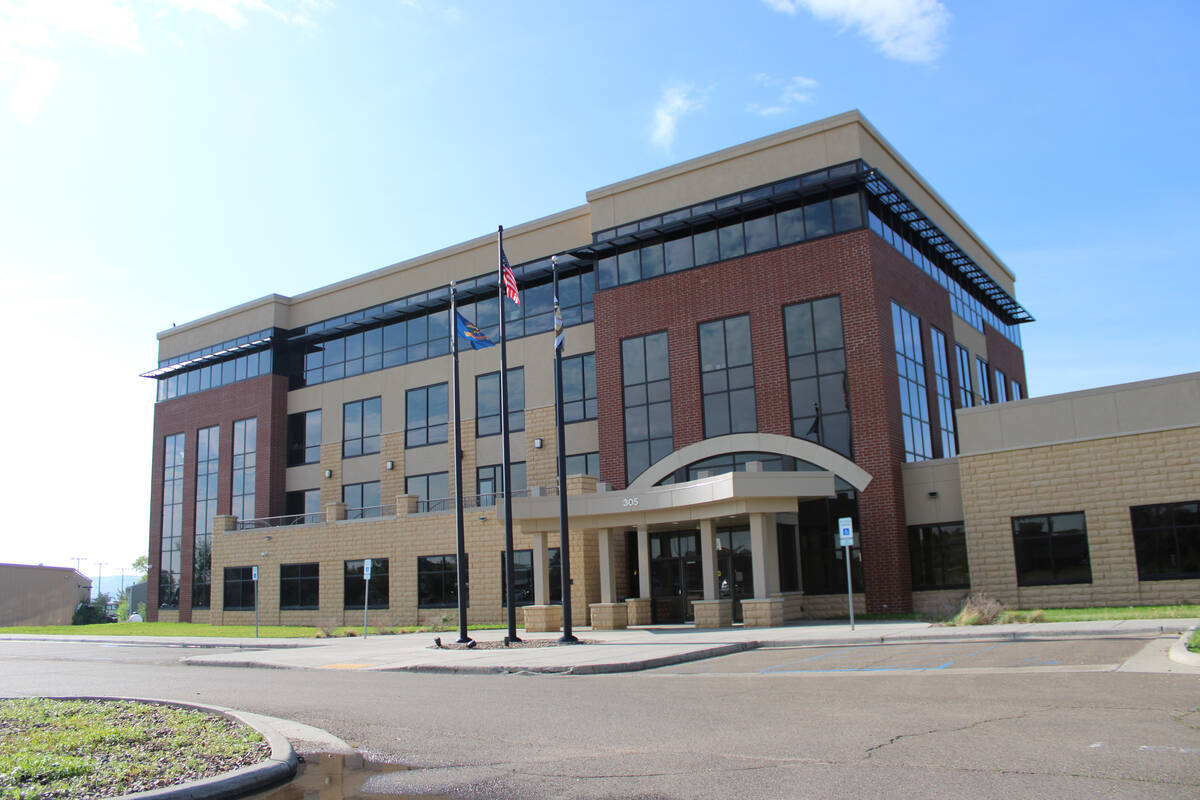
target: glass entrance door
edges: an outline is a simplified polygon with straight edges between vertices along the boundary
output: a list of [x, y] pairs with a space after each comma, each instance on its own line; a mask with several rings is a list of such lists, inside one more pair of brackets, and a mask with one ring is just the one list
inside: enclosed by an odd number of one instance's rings
[[734, 622], [743, 622], [741, 600], [754, 597], [753, 574], [750, 533], [748, 527], [717, 531], [716, 538], [717, 542], [718, 594], [721, 599], [732, 598], [732, 618]]
[[652, 619], [654, 623], [675, 623], [693, 620], [692, 602], [703, 598], [703, 591], [699, 535], [697, 531], [657, 533], [650, 535]]

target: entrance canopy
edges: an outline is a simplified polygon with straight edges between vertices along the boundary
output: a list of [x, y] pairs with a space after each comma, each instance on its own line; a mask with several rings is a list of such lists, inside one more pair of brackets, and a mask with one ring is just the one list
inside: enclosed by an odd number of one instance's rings
[[[835, 493], [835, 475], [828, 471], [779, 472], [745, 471], [728, 473], [681, 483], [568, 496], [568, 512], [571, 529], [599, 529], [665, 525], [745, 515], [794, 512], [798, 500], [833, 497]], [[555, 496], [532, 496], [513, 499], [513, 523], [526, 533], [559, 532], [559, 499]]]

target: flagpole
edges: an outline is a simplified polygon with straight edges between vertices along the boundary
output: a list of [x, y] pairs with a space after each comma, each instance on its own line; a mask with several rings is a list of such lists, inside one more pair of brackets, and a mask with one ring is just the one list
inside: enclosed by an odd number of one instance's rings
[[562, 602], [563, 616], [561, 643], [575, 643], [579, 640], [572, 634], [572, 624], [569, 535], [568, 520], [568, 503], [566, 478], [565, 429], [562, 372], [563, 326], [559, 302], [557, 256], [552, 257], [552, 273], [555, 316], [555, 330], [554, 353], [557, 473], [558, 477], [561, 571]]
[[450, 283], [450, 324], [453, 367], [454, 467], [456, 523], [456, 545], [457, 598], [459, 625], [459, 636], [458, 643], [465, 644], [471, 641], [468, 635], [467, 612], [467, 570], [464, 525], [464, 499], [463, 494], [460, 395], [459, 349], [455, 282]]
[[510, 463], [506, 344], [505, 324], [506, 308], [505, 304], [506, 294], [504, 280], [503, 227], [498, 225], [498, 290], [501, 369], [499, 379], [500, 396], [503, 493], [505, 528], [505, 564], [507, 619], [508, 630], [505, 643], [520, 642], [516, 630], [513, 527], [512, 521], [511, 462]]

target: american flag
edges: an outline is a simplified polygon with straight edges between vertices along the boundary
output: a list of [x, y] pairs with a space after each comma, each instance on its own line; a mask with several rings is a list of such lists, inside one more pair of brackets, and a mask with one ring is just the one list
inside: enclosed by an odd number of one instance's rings
[[505, 293], [508, 299], [520, 306], [519, 292], [515, 276], [502, 248], [500, 254], [500, 259], [502, 278]]

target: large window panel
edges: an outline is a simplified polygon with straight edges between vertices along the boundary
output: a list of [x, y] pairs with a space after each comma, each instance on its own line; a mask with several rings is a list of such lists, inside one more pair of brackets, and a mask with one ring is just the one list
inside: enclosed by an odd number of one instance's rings
[[362, 519], [380, 517], [382, 512], [379, 480], [377, 481], [342, 485], [342, 501], [347, 507], [347, 519]]
[[1155, 504], [1132, 507], [1130, 511], [1139, 580], [1168, 580], [1200, 578], [1200, 501]]
[[[476, 436], [481, 437], [500, 434], [501, 429], [501, 406], [499, 380], [499, 372], [476, 376]], [[509, 414], [509, 431], [524, 430], [524, 374], [522, 366], [507, 370], [507, 383]]]
[[1013, 536], [1018, 585], [1023, 586], [1084, 583], [1091, 583], [1090, 561], [1084, 512], [1071, 512], [1017, 517], [1012, 518]]
[[410, 390], [406, 394], [406, 447], [410, 448], [437, 443], [445, 443], [448, 439], [448, 384], [442, 383]]
[[909, 548], [913, 590], [957, 589], [969, 587], [969, 569], [964, 525], [961, 521], [931, 525], [909, 527]]
[[379, 453], [382, 422], [381, 405], [381, 397], [375, 397], [343, 404], [343, 457], [351, 457]]
[[319, 608], [319, 563], [304, 563], [302, 564], [285, 564], [280, 566], [280, 608], [286, 610], [314, 610]]
[[564, 421], [568, 423], [597, 418], [598, 408], [594, 352], [562, 359], [563, 399], [563, 409]]
[[287, 420], [287, 467], [320, 462], [322, 411], [318, 409], [311, 411], [289, 414]]
[[161, 541], [159, 571], [159, 607], [165, 609], [175, 609], [179, 607], [179, 588], [181, 576], [181, 552], [184, 463], [186, 442], [184, 433], [167, 435], [164, 439], [162, 516], [161, 520]]
[[201, 429], [197, 432], [195, 509], [193, 555], [192, 608], [210, 608], [211, 556], [211, 544], [214, 518], [217, 512], [219, 449], [219, 426], [214, 426]]
[[784, 308], [784, 319], [789, 377], [793, 436], [809, 439], [850, 457], [851, 451], [851, 434], [840, 304], [840, 298], [832, 297], [814, 301], [795, 304]]
[[939, 414], [939, 442], [941, 449], [941, 457], [948, 458], [957, 456], [956, 423], [953, 407], [946, 336], [938, 329], [931, 326], [931, 356], [934, 369], [935, 389]]
[[673, 448], [673, 426], [671, 414], [671, 393], [669, 369], [668, 337], [666, 331], [622, 340], [622, 372], [627, 483], [631, 482], [647, 468], [670, 453]]
[[365, 603], [368, 609], [387, 609], [389, 605], [389, 560], [385, 558], [371, 559], [371, 577], [369, 583], [364, 579], [364, 559], [344, 561], [344, 608], [348, 610], [363, 608]]
[[701, 370], [705, 436], [709, 438], [732, 433], [757, 431], [757, 425], [753, 367], [750, 337], [750, 319], [747, 314], [735, 317], [704, 323], [699, 326]]
[[906, 461], [917, 461], [933, 458], [928, 396], [926, 388], [922, 342], [919, 317], [893, 301], [892, 311], [896, 358], [900, 397], [901, 415]]
[[[417, 562], [418, 588], [418, 608], [449, 608], [456, 607], [458, 603], [457, 570], [457, 556], [454, 554], [419, 556]], [[469, 576], [469, 558], [465, 564], [465, 571]]]

